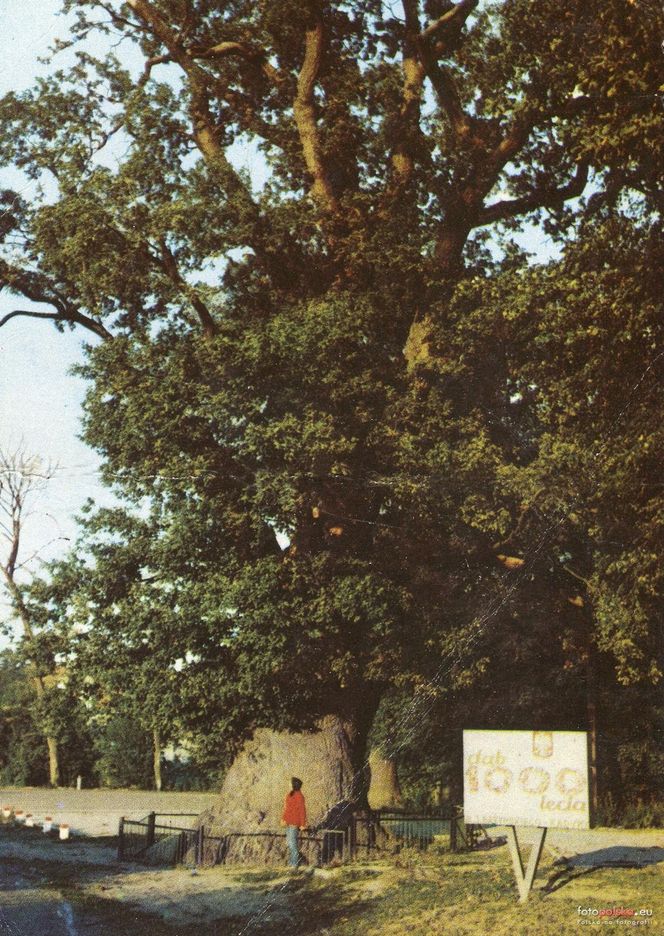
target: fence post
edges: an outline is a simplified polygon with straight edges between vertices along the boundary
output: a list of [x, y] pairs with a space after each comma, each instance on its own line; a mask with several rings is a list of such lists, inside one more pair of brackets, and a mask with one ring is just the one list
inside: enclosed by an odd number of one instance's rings
[[152, 812], [148, 815], [146, 849], [149, 848], [155, 844], [155, 833], [156, 817], [156, 813]]
[[178, 851], [176, 858], [176, 864], [180, 864], [184, 862], [186, 856], [187, 850], [187, 834], [185, 831], [181, 831], [179, 836]]
[[196, 850], [196, 864], [199, 865], [203, 863], [204, 850], [205, 832], [204, 827], [202, 824], [198, 829], [197, 841]]
[[450, 820], [450, 851], [454, 853], [458, 851], [458, 825], [459, 819], [456, 811], [453, 811]]
[[118, 836], [118, 847], [117, 858], [119, 861], [123, 860], [124, 852], [124, 817], [121, 817], [119, 821]]

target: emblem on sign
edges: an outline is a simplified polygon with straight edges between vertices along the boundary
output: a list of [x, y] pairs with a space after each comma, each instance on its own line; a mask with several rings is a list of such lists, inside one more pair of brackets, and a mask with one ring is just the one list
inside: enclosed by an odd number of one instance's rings
[[550, 758], [553, 754], [553, 733], [549, 731], [534, 731], [532, 748], [534, 756], [541, 758]]

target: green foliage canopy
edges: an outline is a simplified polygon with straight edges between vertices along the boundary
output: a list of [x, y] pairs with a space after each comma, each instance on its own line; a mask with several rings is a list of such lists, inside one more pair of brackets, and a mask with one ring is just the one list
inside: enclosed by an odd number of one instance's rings
[[[79, 324], [100, 338], [88, 351], [85, 438], [103, 455], [105, 478], [136, 510], [98, 516], [95, 572], [86, 576], [86, 557], [74, 561], [73, 610], [91, 630], [98, 667], [106, 634], [118, 654], [152, 661], [141, 673], [174, 674], [174, 653], [188, 665], [176, 691], [190, 717], [209, 724], [212, 714], [234, 736], [258, 724], [306, 725], [330, 710], [368, 722], [385, 687], [437, 674], [501, 611], [506, 559], [517, 567], [525, 603], [529, 576], [576, 576], [596, 646], [615, 655], [623, 680], [658, 676], [650, 624], [660, 585], [649, 564], [659, 535], [649, 497], [634, 479], [647, 479], [661, 442], [649, 421], [653, 399], [639, 392], [644, 447], [637, 455], [615, 391], [624, 365], [635, 388], [648, 387], [662, 346], [651, 279], [623, 276], [622, 260], [647, 275], [649, 244], [659, 225], [662, 56], [658, 23], [640, 3], [522, 0], [493, 3], [404, 0], [393, 12], [374, 0], [249, 3], [78, 0], [64, 4], [76, 20], [62, 53], [70, 62], [24, 94], [8, 94], [0, 104], [0, 159], [41, 184], [32, 201], [7, 191], [0, 283], [14, 294], [42, 304], [37, 312], [62, 328]], [[579, 237], [557, 265], [529, 271], [509, 236], [534, 221], [562, 244]], [[597, 445], [605, 447], [612, 424], [620, 430], [607, 449], [598, 491], [583, 489]], [[639, 554], [615, 548], [612, 510], [636, 497], [638, 516], [623, 505], [615, 521]], [[262, 184], [237, 165], [241, 148], [265, 160]], [[87, 41], [95, 33], [131, 51], [101, 55]], [[55, 573], [52, 596], [71, 573], [63, 567]], [[605, 245], [609, 236], [621, 246], [620, 264]], [[630, 351], [645, 339], [645, 363]]]

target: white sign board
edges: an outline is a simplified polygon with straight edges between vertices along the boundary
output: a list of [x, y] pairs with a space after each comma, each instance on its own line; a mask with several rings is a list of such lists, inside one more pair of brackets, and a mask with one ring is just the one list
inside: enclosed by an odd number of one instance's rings
[[587, 732], [464, 730], [463, 735], [464, 761], [464, 818], [467, 823], [586, 829], [590, 827], [589, 804]]

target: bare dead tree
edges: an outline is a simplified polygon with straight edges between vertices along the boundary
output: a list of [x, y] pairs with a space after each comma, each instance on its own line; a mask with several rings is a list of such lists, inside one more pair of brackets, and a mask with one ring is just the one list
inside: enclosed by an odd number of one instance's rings
[[[0, 560], [0, 570], [13, 608], [21, 624], [24, 637], [29, 647], [35, 645], [35, 630], [17, 574], [34, 558], [35, 554], [20, 562], [20, 553], [26, 521], [33, 512], [35, 500], [45, 489], [55, 470], [55, 466], [43, 461], [40, 457], [27, 454], [22, 443], [12, 451], [0, 448], [0, 541], [4, 546]], [[59, 786], [60, 775], [57, 739], [46, 732], [49, 764], [49, 781], [52, 786]], [[31, 679], [37, 697], [40, 701], [44, 699], [46, 688], [44, 677], [35, 667]]]

